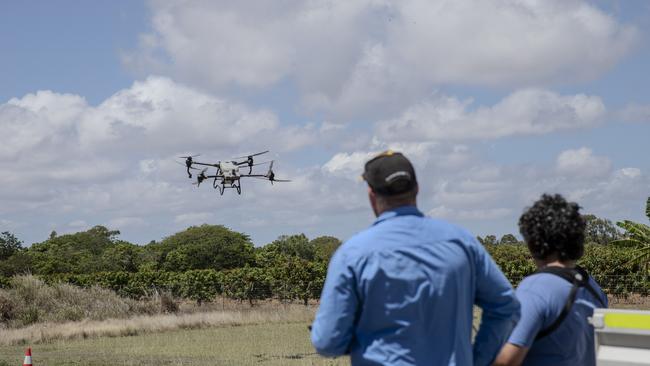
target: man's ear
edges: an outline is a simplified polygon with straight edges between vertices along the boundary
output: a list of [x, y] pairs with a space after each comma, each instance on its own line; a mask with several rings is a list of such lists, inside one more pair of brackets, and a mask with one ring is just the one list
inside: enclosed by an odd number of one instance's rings
[[377, 198], [375, 193], [370, 186], [368, 186], [368, 196], [370, 203], [372, 209], [376, 217], [377, 215], [378, 217]]

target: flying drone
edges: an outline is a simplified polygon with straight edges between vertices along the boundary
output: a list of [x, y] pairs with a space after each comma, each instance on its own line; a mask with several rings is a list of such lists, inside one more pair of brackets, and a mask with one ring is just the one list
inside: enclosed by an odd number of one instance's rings
[[[198, 187], [205, 179], [213, 179], [213, 188], [218, 189], [222, 196], [226, 188], [231, 188], [236, 190], [238, 194], [241, 194], [241, 178], [253, 178], [267, 180], [272, 184], [275, 182], [290, 182], [290, 180], [280, 179], [276, 179], [273, 170], [273, 160], [259, 163], [254, 163], [254, 157], [270, 152], [265, 151], [245, 156], [234, 158], [230, 161], [220, 161], [216, 163], [206, 163], [195, 161], [194, 158], [201, 155], [194, 155], [178, 157], [185, 159], [185, 165], [187, 170], [188, 178], [192, 178], [191, 170], [196, 170], [200, 171], [196, 176], [196, 180], [193, 184]], [[266, 174], [253, 174], [253, 167], [266, 164], [270, 164]], [[209, 167], [215, 167], [217, 172], [213, 175], [207, 174]], [[248, 173], [240, 173], [240, 167], [248, 167]], [[201, 169], [194, 167], [194, 165], [205, 166], [205, 168]]]

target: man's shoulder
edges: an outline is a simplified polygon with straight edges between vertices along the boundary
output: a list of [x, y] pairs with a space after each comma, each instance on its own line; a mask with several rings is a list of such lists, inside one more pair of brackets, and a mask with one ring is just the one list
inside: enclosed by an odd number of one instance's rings
[[[459, 241], [466, 244], [473, 245], [477, 243], [475, 236], [471, 234], [468, 230], [458, 225], [439, 219], [423, 216], [417, 217], [411, 215], [411, 219], [416, 219], [419, 223], [418, 231], [424, 236], [433, 241]], [[389, 222], [373, 225], [357, 233], [344, 242], [341, 248], [347, 251], [358, 251], [368, 247], [368, 243], [377, 243], [385, 240], [388, 238], [386, 234], [394, 228]]]
[[554, 274], [548, 273], [535, 273], [524, 278], [518, 286], [516, 292], [519, 300], [540, 301], [549, 307], [561, 308], [564, 304], [568, 295], [571, 290], [572, 284], [566, 280]]

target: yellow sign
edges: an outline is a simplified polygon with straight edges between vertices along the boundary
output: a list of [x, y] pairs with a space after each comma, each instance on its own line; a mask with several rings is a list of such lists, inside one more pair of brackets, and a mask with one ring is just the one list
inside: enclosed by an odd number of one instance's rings
[[650, 314], [617, 313], [606, 313], [604, 316], [604, 320], [605, 326], [614, 328], [637, 329], [650, 330]]

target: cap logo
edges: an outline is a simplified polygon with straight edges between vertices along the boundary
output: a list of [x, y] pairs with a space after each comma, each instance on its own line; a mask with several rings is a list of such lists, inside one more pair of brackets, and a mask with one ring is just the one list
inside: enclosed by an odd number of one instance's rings
[[397, 179], [401, 177], [405, 177], [409, 179], [411, 178], [411, 176], [408, 172], [404, 171], [397, 171], [399, 172], [395, 172], [386, 177], [385, 180], [388, 183], [390, 183]]

